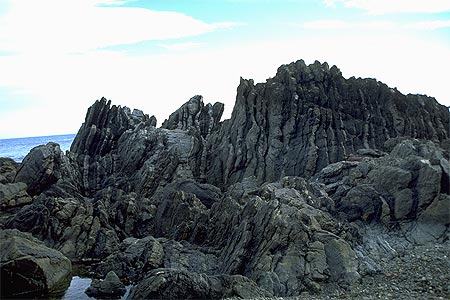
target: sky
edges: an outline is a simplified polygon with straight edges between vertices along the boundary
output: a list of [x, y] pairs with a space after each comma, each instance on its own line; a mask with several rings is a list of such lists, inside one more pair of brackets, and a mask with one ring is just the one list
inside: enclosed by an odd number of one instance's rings
[[112, 100], [113, 104], [141, 109], [147, 114], [156, 116], [159, 124], [194, 95], [203, 95], [205, 103], [219, 101], [225, 103], [224, 119], [229, 117], [234, 104], [240, 77], [261, 82], [275, 75], [278, 66], [302, 59], [311, 64], [316, 60], [338, 66], [346, 78], [353, 76], [375, 78], [404, 93], [419, 93], [435, 97], [439, 103], [450, 107], [450, 0], [129, 0], [0, 0], [0, 138], [9, 138], [76, 133], [83, 122], [88, 107], [102, 97]]

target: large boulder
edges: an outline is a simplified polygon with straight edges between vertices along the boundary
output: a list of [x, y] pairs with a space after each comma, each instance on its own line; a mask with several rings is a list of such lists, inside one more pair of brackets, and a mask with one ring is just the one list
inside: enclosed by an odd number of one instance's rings
[[15, 176], [14, 182], [24, 182], [27, 186], [27, 192], [32, 196], [36, 195], [49, 188], [52, 184], [56, 183], [59, 179], [64, 178], [71, 177], [67, 159], [62, 152], [59, 145], [55, 143], [50, 142], [45, 145], [38, 146], [34, 148], [26, 155]]
[[70, 260], [59, 252], [53, 249], [48, 248], [41, 242], [29, 235], [16, 230], [0, 230], [0, 244], [1, 292], [2, 298], [8, 298], [42, 297], [50, 293], [57, 294], [63, 292], [69, 285], [71, 277], [72, 266]]

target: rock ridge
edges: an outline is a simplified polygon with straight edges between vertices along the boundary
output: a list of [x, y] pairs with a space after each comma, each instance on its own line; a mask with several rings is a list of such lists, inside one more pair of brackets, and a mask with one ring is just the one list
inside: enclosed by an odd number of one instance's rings
[[404, 95], [374, 79], [344, 78], [338, 68], [317, 62], [308, 66], [302, 60], [280, 67], [275, 76], [262, 83], [242, 79], [237, 89], [236, 103], [230, 119], [222, 121], [223, 103], [204, 104], [201, 95], [192, 97], [157, 128], [155, 119], [140, 111], [114, 105], [103, 97], [88, 109], [85, 119], [69, 151], [63, 154], [57, 144], [51, 143], [33, 148], [20, 165], [0, 158], [0, 226], [19, 236], [29, 233], [74, 262], [95, 258], [91, 271], [104, 281], [96, 281], [89, 293], [103, 293], [111, 283], [122, 293], [121, 281], [134, 284], [128, 299], [253, 297], [296, 296], [327, 291], [327, 286], [335, 284], [344, 289], [352, 289], [367, 277], [382, 274], [385, 257], [398, 258], [406, 249], [422, 245], [440, 245], [449, 241], [450, 169], [450, 112], [432, 98], [420, 95]]

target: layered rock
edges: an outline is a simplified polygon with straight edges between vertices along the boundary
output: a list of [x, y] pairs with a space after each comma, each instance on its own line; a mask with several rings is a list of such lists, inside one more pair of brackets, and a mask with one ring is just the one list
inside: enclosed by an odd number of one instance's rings
[[210, 134], [218, 126], [224, 109], [224, 104], [217, 102], [213, 105], [209, 104], [209, 103], [205, 106], [203, 102], [203, 96], [198, 95], [191, 98], [188, 102], [184, 104], [175, 112], [171, 114], [169, 118], [163, 122], [162, 127], [171, 130], [175, 129], [188, 130], [191, 128], [195, 128], [204, 137]]
[[367, 222], [382, 222], [389, 226], [400, 226], [405, 232], [407, 238], [416, 243], [424, 243], [437, 240], [444, 241], [448, 239], [450, 220], [450, 208], [449, 175], [450, 171], [449, 154], [431, 141], [423, 142], [417, 140], [402, 139], [398, 140], [389, 140], [386, 144], [386, 149], [391, 149], [391, 153], [378, 158], [359, 156], [354, 156], [352, 161], [345, 161], [330, 165], [323, 169], [317, 176], [317, 180], [325, 184], [325, 190], [333, 199], [338, 213], [349, 221], [361, 220]]
[[17, 298], [39, 297], [40, 298], [49, 294], [59, 294], [63, 293], [70, 283], [72, 267], [70, 260], [57, 251], [47, 247], [40, 241], [27, 234], [14, 230], [0, 230], [0, 258], [1, 280], [1, 293], [2, 299]]
[[[448, 239], [448, 219], [450, 162], [447, 149], [450, 127], [448, 110], [429, 97], [402, 94], [373, 79], [344, 79], [338, 69], [317, 62], [309, 66], [300, 61], [279, 68], [277, 75], [261, 85], [242, 79], [231, 119], [220, 123], [223, 104], [204, 104], [201, 96], [195, 96], [169, 117], [160, 128], [156, 128], [156, 119], [140, 111], [113, 105], [103, 97], [90, 108], [69, 152], [65, 156], [53, 142], [33, 149], [19, 166], [8, 160], [0, 160], [0, 193], [2, 200], [1, 226], [29, 232], [73, 260], [94, 258], [101, 261], [91, 269], [101, 277], [112, 271], [119, 277], [138, 284], [129, 297], [140, 298], [250, 297], [298, 295], [306, 291], [319, 293], [323, 286], [333, 282], [348, 287], [357, 284], [361, 276], [380, 272], [380, 258], [398, 255], [385, 239], [367, 237], [367, 227], [380, 225], [389, 234], [395, 229], [408, 238], [405, 243], [435, 243]], [[94, 288], [102, 286], [99, 280]]]
[[280, 67], [276, 75], [265, 83], [254, 84], [253, 80], [241, 80], [237, 93], [236, 103], [230, 120], [225, 121], [220, 131], [210, 139], [208, 177], [209, 182], [221, 186], [227, 186], [250, 176], [255, 176], [260, 182], [277, 180], [285, 175], [304, 176], [313, 175], [329, 164], [343, 160], [359, 149], [381, 149], [387, 139], [402, 136], [432, 140], [438, 142], [450, 138], [450, 119], [448, 109], [444, 106], [438, 104], [434, 98], [417, 95], [404, 95], [397, 91], [374, 79], [345, 79], [336, 66], [329, 68], [328, 64], [316, 62], [308, 66], [301, 60]]

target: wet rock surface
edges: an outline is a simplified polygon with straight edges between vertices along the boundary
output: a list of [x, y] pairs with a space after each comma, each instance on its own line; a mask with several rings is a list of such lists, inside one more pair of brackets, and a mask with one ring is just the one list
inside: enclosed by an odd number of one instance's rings
[[[0, 159], [1, 227], [20, 230], [13, 233], [19, 237], [26, 231], [73, 261], [91, 261], [91, 272], [105, 281], [95, 281], [90, 291], [94, 294], [113, 289], [103, 285], [121, 282], [134, 284], [128, 299], [225, 298], [283, 297], [300, 296], [309, 299], [378, 297], [449, 296], [440, 282], [447, 281], [445, 263], [438, 268], [444, 277], [436, 279], [434, 270], [426, 273], [424, 259], [438, 267], [438, 255], [448, 256], [450, 190], [450, 164], [449, 159], [450, 113], [432, 98], [418, 95], [404, 95], [373, 79], [344, 79], [337, 68], [316, 62], [308, 66], [302, 61], [280, 67], [276, 75], [265, 83], [258, 84], [242, 79], [237, 92], [236, 104], [231, 119], [220, 122], [223, 104], [204, 104], [201, 96], [195, 96], [169, 117], [160, 128], [156, 128], [156, 119], [140, 111], [113, 105], [103, 97], [91, 106], [70, 150], [65, 155], [55, 143], [35, 147], [19, 165], [8, 159]], [[419, 288], [428, 285], [427, 290], [403, 289], [417, 279]], [[379, 293], [363, 294], [363, 289], [381, 289]], [[408, 276], [406, 263], [412, 266], [414, 274]]]

